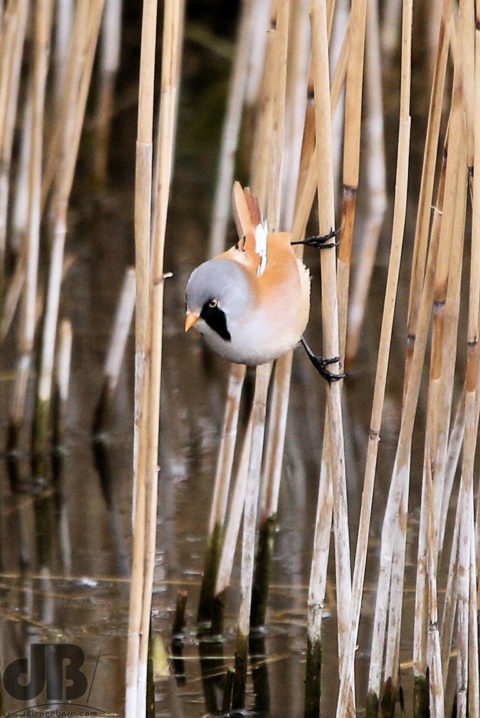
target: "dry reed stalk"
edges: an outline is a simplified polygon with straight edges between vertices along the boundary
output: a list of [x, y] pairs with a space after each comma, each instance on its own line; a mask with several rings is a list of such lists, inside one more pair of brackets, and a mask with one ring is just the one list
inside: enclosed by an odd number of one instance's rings
[[[133, 482], [132, 525], [134, 530], [138, 496], [144, 502], [143, 487], [137, 487], [137, 477], [140, 470], [144, 476], [145, 470], [144, 464], [145, 456], [140, 458], [138, 454], [139, 433], [141, 424], [145, 422], [142, 433], [146, 434], [147, 413], [142, 411], [141, 398], [142, 385], [147, 351], [147, 325], [150, 273], [153, 145], [154, 81], [157, 13], [157, 0], [151, 0], [143, 4], [137, 131], [135, 179], [135, 207], [134, 211], [135, 239], [136, 300], [135, 309], [135, 376], [134, 399], [134, 439], [133, 462], [134, 471]], [[138, 549], [142, 556], [144, 551], [139, 545]], [[142, 516], [145, 511], [144, 507], [139, 509]]]
[[[343, 145], [344, 123], [345, 89], [343, 86], [339, 111], [332, 114], [332, 150], [334, 173], [334, 184], [336, 191], [336, 207], [338, 204], [338, 195], [341, 182], [342, 155]], [[350, 3], [346, 0], [339, 0], [335, 5], [334, 21], [329, 35], [330, 39], [330, 62], [332, 68], [336, 66], [343, 48], [345, 39], [345, 30], [348, 24], [350, 17]]]
[[23, 251], [17, 262], [7, 290], [5, 296], [3, 310], [0, 325], [0, 346], [2, 345], [10, 329], [21, 295], [25, 279], [25, 260]]
[[285, 115], [287, 77], [288, 44], [290, 20], [290, 0], [276, 0], [276, 10], [273, 73], [271, 79], [272, 85], [270, 89], [272, 93], [272, 119], [270, 145], [270, 151], [269, 172], [266, 216], [270, 231], [280, 231], [281, 201], [284, 153]]
[[[250, 104], [256, 101], [260, 83], [251, 77], [258, 77], [262, 68], [267, 34], [262, 29], [269, 18], [265, 12], [269, 3], [260, 3], [253, 0], [243, 0], [231, 84], [223, 129], [216, 187], [210, 230], [209, 254], [216, 254], [224, 249], [229, 214], [230, 196], [243, 107], [247, 96]], [[240, 407], [240, 399], [244, 375], [240, 379], [238, 366], [231, 365], [221, 443], [219, 449], [214, 487], [214, 495], [211, 510], [198, 614], [199, 623], [213, 619], [217, 629], [222, 624], [221, 609], [222, 601], [215, 599], [218, 562], [223, 561], [225, 575], [230, 576], [234, 547], [229, 562], [221, 545], [236, 436], [236, 429]], [[231, 541], [239, 533], [236, 521], [229, 522]], [[235, 506], [232, 499], [232, 511], [237, 518], [239, 507]], [[235, 486], [241, 487], [242, 482], [238, 479]]]
[[[143, 572], [143, 594], [139, 643], [139, 657], [137, 681], [137, 697], [136, 716], [144, 717], [151, 610], [151, 600], [156, 550], [157, 499], [158, 487], [158, 454], [162, 348], [164, 275], [163, 264], [167, 215], [173, 167], [177, 102], [183, 34], [184, 0], [171, 0], [165, 3], [164, 13], [162, 52], [161, 92], [157, 146], [156, 189], [155, 213], [153, 222], [148, 321], [148, 346], [151, 353], [148, 378], [144, 371], [144, 386], [148, 386], [148, 415], [148, 425], [145, 486], [145, 548]], [[140, 435], [139, 443], [144, 439]], [[136, 525], [136, 530], [142, 529]]]
[[126, 716], [136, 716], [139, 665], [140, 635], [144, 581], [146, 494], [146, 462], [148, 427], [148, 404], [147, 325], [150, 284], [151, 203], [152, 189], [152, 164], [154, 81], [157, 9], [157, 0], [151, 0], [143, 3], [139, 89], [139, 99], [136, 152], [135, 199], [134, 221], [135, 225], [135, 266], [136, 276], [134, 425], [132, 513], [133, 539], [126, 668], [126, 689], [125, 710]]
[[37, 283], [40, 236], [40, 196], [42, 169], [45, 95], [48, 66], [53, 5], [52, 0], [44, 0], [38, 2], [35, 9], [35, 37], [33, 75], [31, 88], [32, 98], [31, 149], [28, 183], [28, 224], [25, 248], [25, 275], [20, 342], [10, 420], [8, 444], [10, 449], [15, 449], [18, 441], [18, 435], [23, 419], [28, 377], [31, 368], [36, 319]]
[[366, 225], [362, 236], [357, 269], [355, 273], [351, 299], [349, 305], [345, 363], [347, 368], [353, 364], [357, 355], [366, 308], [369, 289], [379, 240], [387, 203], [386, 192], [386, 173], [384, 143], [382, 81], [378, 11], [376, 3], [367, 3], [365, 74], [365, 97], [368, 116], [366, 123], [366, 182], [368, 189]]
[[308, 15], [308, 0], [302, 0], [291, 5], [290, 34], [288, 44], [287, 77], [286, 95], [288, 99], [286, 106], [284, 156], [284, 165], [290, 171], [282, 173], [282, 203], [280, 227], [290, 229], [293, 225], [297, 195], [297, 189], [302, 151], [310, 62], [310, 25]]
[[[266, 167], [256, 165], [252, 184], [262, 206], [267, 206], [266, 216], [270, 232], [279, 229], [280, 216], [285, 116], [285, 100], [290, 8], [290, 0], [278, 0], [272, 20], [272, 30], [268, 39], [263, 89], [264, 107], [260, 115], [257, 136], [257, 151], [260, 140], [265, 143], [262, 149]], [[235, 657], [235, 677], [232, 702], [234, 708], [243, 708], [247, 675], [248, 639], [251, 615], [256, 616], [256, 609], [252, 609], [255, 546], [258, 500], [260, 490], [261, 470], [265, 428], [266, 402], [272, 367], [272, 363], [257, 367], [256, 374], [255, 393], [252, 408], [252, 434], [243, 519], [242, 554], [240, 583], [241, 591]], [[261, 594], [266, 595], [264, 579], [268, 579], [268, 572], [263, 567]], [[259, 549], [261, 557], [263, 551]]]
[[120, 56], [122, 20], [122, 0], [105, 0], [105, 10], [103, 19], [100, 46], [98, 89], [96, 103], [95, 133], [96, 137], [93, 161], [93, 171], [96, 181], [101, 184], [106, 182], [110, 134], [116, 76], [119, 68]]
[[422, 287], [424, 279], [430, 222], [436, 162], [442, 113], [443, 100], [451, 24], [450, 20], [453, 6], [452, 0], [444, 0], [437, 48], [437, 54], [432, 84], [426, 137], [416, 223], [408, 308], [407, 329], [407, 363], [406, 378], [409, 372], [408, 366], [412, 358], [415, 342], [415, 330], [417, 322]]
[[401, 5], [395, 0], [386, 0], [382, 8], [381, 36], [382, 46], [382, 54], [385, 58], [384, 62], [388, 65], [392, 64], [394, 55], [399, 43], [399, 31], [401, 15]]
[[272, 131], [274, 100], [274, 85], [276, 52], [275, 47], [275, 42], [277, 34], [275, 6], [272, 6], [272, 14], [270, 20], [270, 28], [267, 32], [264, 69], [259, 100], [260, 105], [258, 114], [250, 168], [252, 191], [259, 201], [260, 207], [267, 208], [268, 213], [267, 203], [269, 190], [270, 160], [272, 153]]
[[[396, 581], [396, 597], [391, 593], [398, 613], [400, 609], [403, 580], [399, 573], [392, 575], [391, 566], [392, 559], [398, 568], [403, 560], [405, 543], [406, 513], [406, 505], [408, 501], [408, 490], [411, 442], [425, 352], [431, 308], [433, 300], [437, 259], [441, 233], [445, 222], [451, 222], [452, 201], [448, 202], [446, 198], [455, 197], [456, 183], [456, 169], [458, 165], [458, 144], [459, 140], [457, 136], [449, 149], [446, 165], [445, 180], [445, 203], [440, 223], [440, 215], [437, 211], [434, 219], [416, 331], [416, 340], [406, 385], [400, 430], [394, 467], [382, 534], [382, 547], [379, 584], [377, 594], [371, 664], [370, 665], [369, 688], [372, 699], [379, 696], [381, 668], [389, 592], [394, 580]], [[389, 640], [388, 665], [386, 661], [385, 675], [394, 679], [394, 665], [397, 660], [399, 613], [396, 622], [392, 627]], [[439, 182], [439, 192], [443, 193], [443, 181]]]
[[64, 172], [65, 138], [73, 134], [73, 108], [77, 103], [77, 97], [81, 93], [79, 88], [85, 63], [85, 46], [87, 29], [88, 15], [93, 5], [84, 2], [76, 5], [69, 45], [68, 61], [64, 73], [64, 89], [61, 102], [56, 115], [54, 128], [48, 139], [45, 164], [42, 181], [42, 215], [45, 208], [54, 182], [58, 182], [58, 176]]
[[426, 498], [428, 518], [427, 523], [426, 557], [428, 584], [428, 621], [429, 627], [427, 641], [427, 650], [429, 671], [428, 680], [429, 695], [428, 714], [444, 718], [444, 699], [440, 642], [438, 623], [437, 588], [437, 551], [433, 488], [431, 467], [427, 464], [426, 471]]
[[[478, 714], [479, 708], [478, 686], [479, 682], [477, 620], [477, 559], [475, 553], [474, 484], [474, 465], [478, 436], [478, 402], [477, 393], [479, 370], [479, 359], [478, 350], [480, 283], [478, 275], [480, 260], [480, 208], [479, 181], [473, 172], [472, 233], [467, 351], [465, 413], [465, 432], [459, 502], [463, 509], [460, 515], [457, 566], [457, 689], [456, 697], [457, 715], [462, 716]], [[469, 87], [469, 81], [464, 77], [465, 107], [467, 114], [466, 130], [473, 135], [473, 140], [467, 141], [467, 160], [470, 167], [472, 150], [475, 167], [480, 161], [480, 148], [478, 122], [472, 123], [474, 113], [480, 110], [480, 80], [474, 73], [475, 85]], [[475, 32], [476, 58], [473, 62], [474, 49], [467, 39], [462, 47], [465, 66], [471, 71], [473, 66], [477, 73], [480, 68], [479, 50], [480, 46], [478, 23]], [[464, 38], [473, 27], [473, 8], [467, 8], [466, 3], [461, 3], [462, 27]], [[468, 100], [469, 89], [473, 96]], [[477, 24], [479, 13], [477, 8]], [[469, 25], [464, 24], [469, 19]]]
[[[341, 381], [327, 384], [327, 411], [326, 418], [329, 455], [327, 460], [333, 491], [337, 588], [337, 611], [340, 670], [344, 660], [344, 648], [350, 616], [351, 590], [350, 564], [344, 447], [341, 404]], [[312, 26], [312, 50], [315, 106], [316, 150], [316, 173], [318, 186], [319, 234], [327, 234], [334, 225], [334, 198], [331, 144], [331, 116], [326, 7], [325, 3], [311, 0], [310, 11]], [[322, 251], [320, 255], [322, 295], [323, 356], [332, 357], [339, 355], [338, 301], [337, 296], [335, 251]], [[320, 637], [317, 628], [313, 627], [310, 634], [314, 644], [320, 644]], [[353, 701], [353, 683], [351, 687]]]
[[231, 498], [228, 519], [224, 533], [224, 538], [219, 561], [215, 587], [215, 593], [212, 620], [212, 633], [219, 634], [223, 631], [223, 609], [226, 590], [230, 584], [234, 558], [244, 507], [252, 433], [253, 415], [251, 411], [243, 441], [242, 449]]
[[340, 354], [344, 355], [346, 341], [350, 271], [356, 208], [356, 201], [359, 177], [362, 98], [363, 88], [363, 71], [366, 21], [366, 0], [353, 0], [351, 7], [351, 21], [349, 25], [349, 53], [345, 89], [345, 110], [343, 156], [343, 191], [342, 214], [342, 229], [337, 261], [337, 285], [338, 297]]
[[[473, 510], [471, 516], [472, 522], [470, 528], [471, 545], [470, 548], [470, 561], [469, 576], [470, 580], [469, 611], [469, 675], [468, 689], [469, 691], [468, 708], [470, 715], [480, 715], [480, 681], [478, 625], [478, 594], [477, 581], [478, 577], [476, 544], [475, 535], [475, 521], [473, 521]], [[476, 442], [478, 438], [478, 421], [474, 430], [476, 435]]]
[[[0, 95], [2, 99], [1, 105], [2, 109], [0, 123], [0, 295], [3, 299], [4, 266], [6, 247], [8, 210], [10, 186], [10, 169], [15, 125], [17, 114], [21, 67], [29, 7], [29, 1], [17, 3], [9, 3], [5, 17], [7, 24], [6, 31], [2, 36], [0, 44]], [[22, 197], [28, 197], [25, 187], [28, 183], [28, 172], [22, 185]], [[31, 130], [25, 125], [24, 130], [25, 136], [31, 138]], [[24, 216], [29, 215], [26, 209]]]
[[[427, 642], [431, 632], [426, 628], [429, 618], [428, 601], [432, 594], [427, 583], [428, 575], [428, 526], [430, 511], [428, 503], [428, 474], [432, 474], [435, 489], [433, 511], [437, 519], [440, 513], [447, 460], [448, 438], [453, 390], [457, 334], [458, 326], [467, 180], [466, 167], [459, 168], [454, 223], [449, 227], [448, 216], [442, 226], [440, 235], [439, 258], [435, 283], [433, 319], [432, 348], [429, 391], [429, 405], [425, 451], [424, 480], [420, 519], [414, 639], [414, 669], [418, 692], [427, 691], [426, 672], [428, 656]], [[434, 520], [435, 542], [435, 551], [438, 555], [438, 526]], [[462, 131], [452, 122], [451, 131]], [[441, 273], [442, 268], [446, 270], [446, 274]]]
[[442, 500], [438, 518], [436, 518], [438, 548], [439, 552], [443, 550], [444, 538], [448, 510], [456, 471], [459, 461], [461, 450], [463, 443], [465, 419], [465, 387], [463, 387], [462, 392], [457, 401], [457, 406], [453, 423], [449, 438], [445, 471], [444, 486]]
[[[237, 430], [241, 396], [246, 370], [246, 366], [232, 364], [230, 371], [220, 445], [218, 453], [213, 496], [210, 514], [207, 543], [197, 619], [199, 623], [211, 622], [215, 592], [215, 584], [221, 556], [225, 521]], [[232, 496], [232, 510], [236, 505]], [[240, 505], [243, 506], [243, 498]], [[234, 550], [233, 546], [232, 559]]]
[[103, 371], [104, 379], [100, 397], [95, 412], [93, 427], [93, 434], [97, 435], [106, 430], [108, 423], [108, 413], [112, 398], [116, 389], [127, 342], [135, 304], [135, 271], [133, 267], [128, 267], [125, 273], [111, 335]]
[[61, 104], [69, 53], [69, 49], [74, 12], [74, 7], [73, 0], [57, 0], [56, 4], [54, 46], [53, 58], [54, 68], [54, 90], [56, 105], [58, 108]]
[[346, 659], [343, 668], [337, 713], [337, 717], [347, 710], [348, 702], [347, 680], [352, 670], [360, 616], [363, 591], [363, 585], [368, 548], [368, 541], [378, 448], [381, 427], [395, 306], [405, 223], [407, 200], [410, 129], [411, 26], [412, 18], [412, 3], [407, 1], [404, 5], [402, 32], [402, 79], [401, 86], [396, 184], [391, 248], [379, 347], [368, 443], [356, 552], [352, 591], [352, 605], [351, 628], [347, 638]]
[[230, 207], [230, 194], [234, 176], [235, 158], [238, 146], [243, 106], [244, 106], [253, 30], [252, 23], [254, 17], [254, 6], [259, 4], [254, 0], [243, 0], [230, 87], [220, 146], [216, 185], [210, 225], [209, 250], [209, 256], [213, 256], [224, 250]]
[[[264, 472], [261, 479], [262, 487], [262, 508], [264, 504], [264, 496], [269, 495], [267, 518], [262, 510], [259, 528], [259, 536], [251, 599], [251, 623], [253, 627], [265, 624], [265, 619], [273, 552], [273, 538], [283, 455], [283, 450], [290, 381], [290, 376], [292, 356], [290, 352], [277, 361], [271, 399], [271, 419], [266, 440], [266, 455]], [[267, 221], [270, 231], [279, 231], [281, 217], [285, 139], [287, 74], [291, 12], [291, 2], [283, 0], [276, 5], [275, 39], [272, 47], [275, 57], [271, 80], [272, 104], [272, 129], [270, 143], [270, 154], [268, 188]], [[294, 167], [289, 167], [289, 173], [292, 183], [290, 191], [295, 192], [297, 171]]]
[[[272, 384], [270, 417], [267, 431], [265, 461], [263, 470], [260, 506], [259, 534], [252, 602], [252, 625], [263, 625], [265, 620], [275, 536], [282, 465], [283, 459], [293, 354], [293, 350], [277, 360]], [[309, 48], [309, 29], [307, 8], [298, 3], [292, 7], [289, 53], [289, 61], [293, 66], [293, 79], [287, 78], [287, 86], [290, 91], [287, 97], [285, 122], [286, 134], [284, 146], [285, 164], [290, 170], [284, 174], [282, 192], [283, 226], [291, 227], [295, 220], [291, 213], [293, 206], [290, 197], [297, 198], [299, 181], [303, 183], [306, 168], [313, 152], [314, 136], [314, 116], [312, 102], [305, 116], [309, 65], [305, 47]], [[298, 105], [302, 111], [302, 123], [305, 127], [301, 148], [301, 158], [298, 154], [297, 135], [300, 123]], [[301, 228], [297, 225], [295, 239], [301, 239], [304, 235], [308, 216], [306, 212]], [[302, 258], [303, 248], [300, 244], [296, 249], [297, 256]], [[295, 102], [289, 98], [296, 96]]]
[[250, 626], [250, 614], [254, 563], [257, 510], [265, 425], [266, 402], [272, 364], [266, 364], [257, 366], [254, 398], [252, 408], [252, 430], [246, 486], [243, 520], [243, 529], [240, 586], [240, 602], [238, 618], [235, 657], [235, 675], [232, 702], [233, 708], [242, 708], [244, 704], [247, 673], [248, 647], [248, 638]]
[[[422, 700], [421, 695], [427, 692], [426, 670], [428, 661], [430, 674], [432, 670], [432, 660], [441, 665], [440, 655], [433, 654], [428, 644], [433, 631], [427, 629], [427, 620], [431, 626], [432, 577], [429, 572], [435, 571], [437, 557], [440, 546], [438, 539], [439, 528], [435, 520], [441, 514], [437, 504], [441, 503], [447, 463], [447, 438], [453, 388], [454, 361], [458, 320], [467, 180], [466, 167], [458, 172], [457, 204], [452, 234], [453, 240], [451, 250], [440, 242], [440, 251], [447, 249], [449, 270], [448, 289], [438, 284], [439, 277], [437, 272], [437, 297], [434, 308], [431, 373], [429, 400], [429, 418], [427, 430], [424, 477], [428, 487], [423, 486], [419, 538], [414, 643], [414, 665], [417, 700]], [[433, 523], [435, 556], [429, 557], [428, 529], [431, 509], [434, 513]], [[428, 486], [430, 473], [435, 481], [433, 507], [423, 505], [429, 497]], [[438, 666], [436, 673], [443, 694], [442, 671]], [[435, 691], [430, 682], [430, 696], [437, 696], [440, 690]], [[444, 309], [440, 314], [439, 308]]]
[[252, 108], [259, 100], [265, 66], [266, 47], [267, 35], [270, 24], [271, 16], [271, 3], [258, 0], [254, 0], [252, 10], [251, 33], [251, 42], [249, 52], [249, 58], [247, 75], [245, 103], [247, 108]]
[[69, 100], [66, 122], [63, 127], [63, 133], [58, 168], [53, 189], [51, 222], [52, 240], [50, 251], [50, 261], [39, 373], [37, 383], [37, 391], [33, 437], [34, 456], [41, 457], [45, 452], [48, 440], [48, 423], [50, 408], [56, 332], [57, 326], [65, 240], [67, 225], [67, 209], [72, 186], [91, 75], [103, 8], [103, 0], [92, 0], [90, 4], [80, 3], [75, 16], [71, 52], [67, 79], [73, 66], [78, 80], [78, 86], [72, 88], [72, 96], [68, 86], [65, 101]]
[[230, 583], [234, 555], [243, 512], [251, 441], [252, 425], [252, 412], [249, 418], [243, 441], [240, 459], [234, 483], [230, 504], [230, 509], [224, 532], [224, 538], [218, 568], [215, 587], [215, 601], [221, 601], [223, 594]]
[[[476, 387], [476, 373], [466, 395], [466, 419], [460, 495], [459, 499], [462, 508], [460, 520], [457, 565], [456, 597], [457, 607], [457, 684], [456, 696], [457, 716], [464, 718], [470, 714], [467, 710], [467, 688], [469, 688], [469, 675], [471, 670], [472, 658], [478, 669], [478, 657], [472, 657], [470, 636], [472, 629], [470, 625], [470, 584], [471, 580], [470, 571], [476, 572], [475, 562], [472, 562], [471, 555], [474, 548], [474, 505], [473, 482], [473, 460], [477, 438], [478, 424], [470, 420], [475, 418], [475, 406], [470, 406], [475, 399]], [[475, 616], [475, 630], [477, 630], [477, 617]], [[476, 358], [473, 352], [473, 363]]]
[[56, 359], [55, 382], [55, 400], [54, 423], [54, 443], [57, 448], [63, 444], [64, 438], [64, 434], [66, 405], [68, 398], [70, 377], [72, 346], [72, 326], [70, 320], [64, 318], [60, 323], [59, 330], [58, 347]]
[[[236, 153], [247, 84], [249, 57], [252, 51], [253, 20], [256, 16], [255, 11], [259, 4], [253, 0], [243, 0], [234, 64], [225, 119], [223, 127], [217, 179], [210, 229], [209, 254], [214, 255], [223, 250], [225, 243], [230, 202], [230, 189], [232, 185]], [[232, 363], [230, 371], [221, 443], [219, 449], [214, 486], [214, 495], [211, 509], [202, 583], [199, 602], [198, 621], [204, 623], [212, 619], [216, 575], [220, 558], [223, 530], [230, 481], [244, 373], [240, 376], [241, 369]]]
[[22, 130], [20, 138], [20, 146], [17, 170], [13, 186], [12, 206], [9, 237], [9, 243], [12, 250], [19, 255], [25, 246], [24, 237], [25, 239], [28, 213], [28, 193], [25, 192], [25, 188], [28, 184], [30, 156], [32, 110], [31, 104], [32, 104], [31, 92], [27, 92], [23, 109], [21, 123]]
[[457, 501], [457, 507], [453, 534], [450, 549], [450, 556], [449, 567], [442, 614], [440, 643], [441, 644], [443, 686], [444, 692], [446, 689], [446, 685], [448, 677], [448, 671], [450, 659], [456, 608], [456, 590], [458, 559], [459, 530], [461, 519], [461, 515], [463, 508], [463, 489], [461, 485]]
[[[327, 579], [329, 550], [333, 510], [332, 484], [328, 472], [328, 455], [330, 444], [327, 420], [324, 430], [323, 446], [317, 502], [317, 509], [308, 597], [307, 650], [305, 716], [309, 718], [318, 715], [320, 703], [321, 638], [322, 615]], [[314, 199], [317, 179], [316, 170], [316, 152], [313, 150], [303, 183], [299, 190], [299, 197], [293, 231], [295, 237], [303, 236]], [[349, 48], [349, 26], [348, 24], [333, 77], [331, 88], [331, 111], [333, 115], [337, 106], [346, 73]]]

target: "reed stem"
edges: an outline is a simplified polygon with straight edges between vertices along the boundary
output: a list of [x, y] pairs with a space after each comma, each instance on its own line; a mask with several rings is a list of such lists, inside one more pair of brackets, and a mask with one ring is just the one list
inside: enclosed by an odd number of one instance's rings
[[104, 378], [99, 400], [95, 412], [92, 430], [94, 435], [98, 435], [107, 429], [109, 408], [117, 386], [128, 337], [135, 304], [135, 269], [129, 266], [125, 273], [111, 335], [103, 372]]

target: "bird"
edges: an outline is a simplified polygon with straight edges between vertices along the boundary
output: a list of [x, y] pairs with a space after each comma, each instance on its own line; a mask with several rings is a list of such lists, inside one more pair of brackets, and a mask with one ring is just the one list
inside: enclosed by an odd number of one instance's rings
[[199, 265], [191, 274], [185, 291], [186, 309], [185, 332], [194, 327], [203, 335], [206, 342], [216, 353], [234, 363], [255, 366], [275, 360], [301, 342], [314, 366], [326, 380], [333, 381], [343, 378], [344, 374], [335, 374], [327, 369], [327, 365], [339, 361], [339, 357], [326, 359], [313, 353], [303, 336], [309, 319], [310, 303], [310, 274], [303, 261], [294, 254], [293, 243], [324, 248], [336, 246], [335, 238], [338, 232], [333, 230], [327, 235], [293, 242], [290, 232], [269, 232], [256, 197], [236, 181], [233, 187], [233, 209], [239, 240], [232, 248]]

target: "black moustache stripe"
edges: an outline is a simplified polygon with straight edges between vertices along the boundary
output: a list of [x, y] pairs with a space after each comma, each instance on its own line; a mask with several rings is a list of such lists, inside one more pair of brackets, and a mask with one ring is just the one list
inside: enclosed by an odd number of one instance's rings
[[214, 331], [223, 339], [229, 343], [231, 340], [231, 336], [227, 326], [226, 317], [223, 311], [217, 307], [210, 307], [207, 302], [203, 307], [200, 315], [213, 331]]

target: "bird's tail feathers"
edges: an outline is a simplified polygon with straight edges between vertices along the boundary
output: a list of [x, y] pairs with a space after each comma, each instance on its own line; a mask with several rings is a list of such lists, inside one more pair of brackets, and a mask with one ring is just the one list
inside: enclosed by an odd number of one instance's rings
[[243, 243], [242, 248], [252, 259], [255, 263], [258, 274], [262, 272], [266, 263], [266, 239], [268, 232], [265, 221], [263, 218], [258, 199], [253, 195], [248, 187], [243, 188], [237, 180], [233, 186], [232, 200], [233, 202], [233, 212], [236, 226], [240, 241]]

